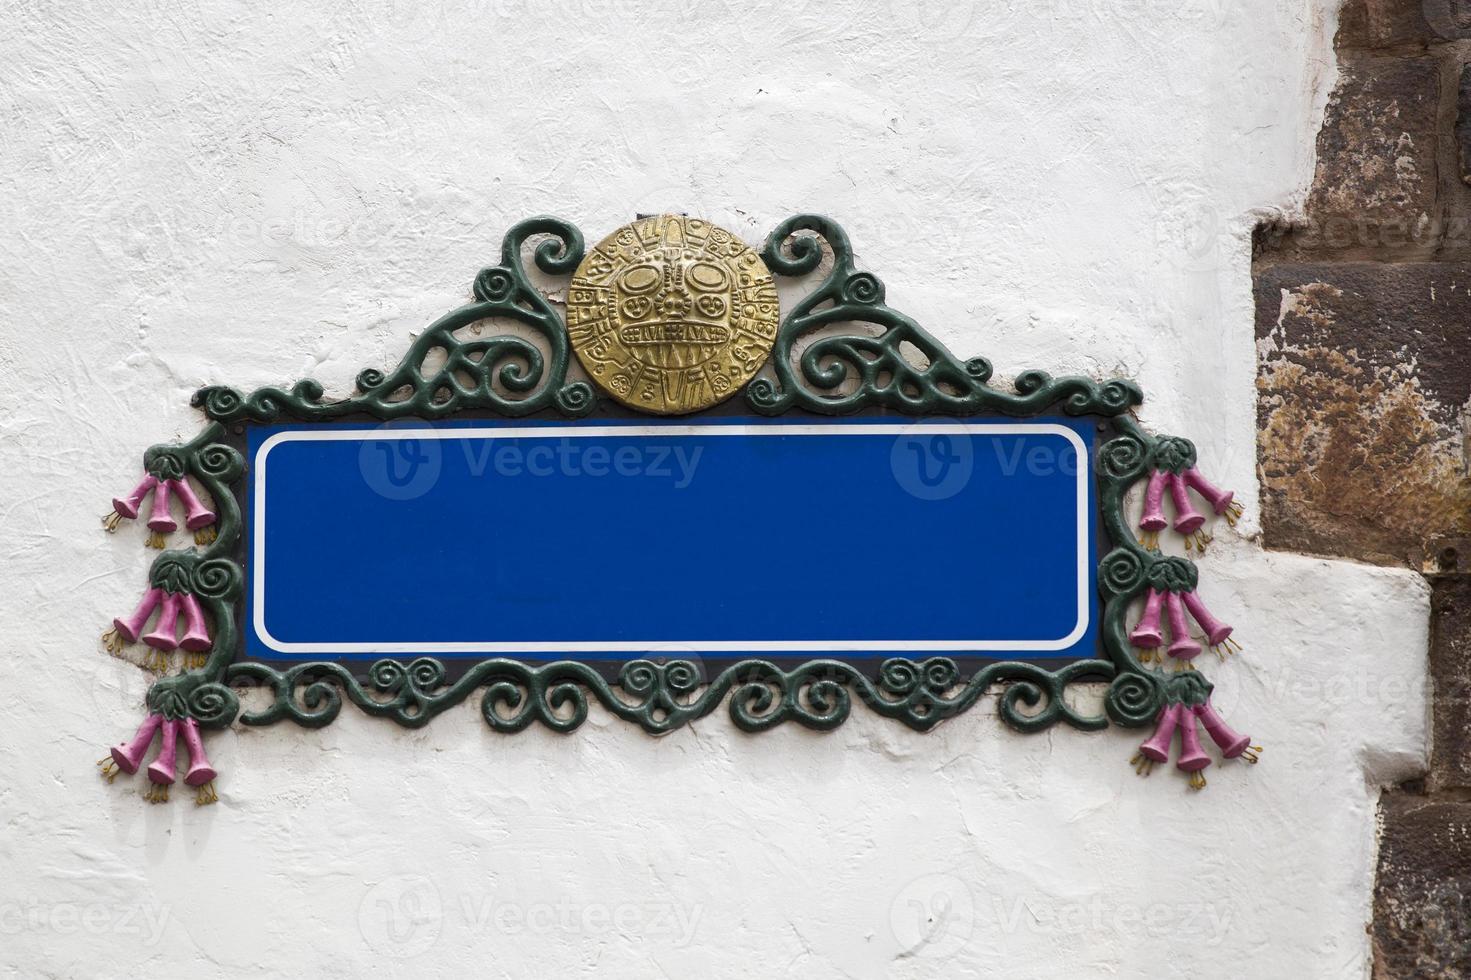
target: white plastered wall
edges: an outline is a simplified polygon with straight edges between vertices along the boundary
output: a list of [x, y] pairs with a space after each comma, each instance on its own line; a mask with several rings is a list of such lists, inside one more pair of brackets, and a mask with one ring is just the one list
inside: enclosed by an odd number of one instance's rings
[[[0, 686], [0, 973], [26, 977], [247, 976], [1341, 977], [1365, 974], [1377, 787], [1423, 765], [1427, 596], [1418, 575], [1260, 550], [1250, 538], [1222, 535], [1202, 564], [1202, 592], [1237, 629], [1247, 653], [1210, 673], [1222, 711], [1268, 747], [1263, 764], [1212, 767], [1210, 789], [1192, 795], [1172, 770], [1139, 781], [1128, 767], [1133, 732], [1011, 734], [986, 705], [923, 735], [858, 711], [838, 732], [741, 735], [722, 712], [659, 740], [595, 712], [579, 734], [493, 735], [468, 705], [413, 733], [347, 710], [325, 731], [235, 729], [210, 737], [221, 804], [146, 806], [137, 780], [102, 783], [91, 763], [138, 722], [146, 678], [100, 651], [99, 632], [135, 601], [150, 559], [137, 525], [106, 537], [97, 518], [134, 477], [143, 448], [198, 431], [188, 394], [204, 382], [250, 387], [314, 376], [341, 394], [361, 367], [391, 365], [421, 326], [458, 302], [516, 219], [555, 212], [597, 237], [639, 212], [678, 210], [706, 216], [756, 242], [787, 213], [813, 209], [840, 220], [890, 297], [961, 356], [988, 355], [1002, 380], [1025, 368], [1135, 377], [1146, 390], [1145, 424], [1196, 439], [1205, 468], [1255, 509], [1254, 366], [1248, 232], [1258, 216], [1296, 208], [1311, 175], [1313, 139], [1333, 73], [1325, 0], [1049, 0], [968, 6], [916, 0], [773, 3], [483, 0], [449, 8], [392, 0], [284, 6], [208, 1], [67, 5], [11, 0], [0, 39], [0, 366], [3, 681]], [[890, 549], [897, 528], [854, 545]]]

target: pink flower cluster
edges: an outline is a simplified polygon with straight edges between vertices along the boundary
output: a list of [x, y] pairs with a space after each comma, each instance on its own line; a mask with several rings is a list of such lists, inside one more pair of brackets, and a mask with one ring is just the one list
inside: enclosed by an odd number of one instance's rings
[[1175, 511], [1174, 529], [1186, 537], [1187, 550], [1193, 545], [1201, 551], [1211, 539], [1204, 529], [1206, 518], [1194, 508], [1187, 489], [1193, 489], [1210, 504], [1215, 514], [1223, 516], [1232, 526], [1243, 510], [1231, 491], [1224, 491], [1211, 484], [1193, 465], [1180, 473], [1159, 469], [1152, 471], [1146, 486], [1144, 506], [1139, 525], [1143, 534], [1140, 541], [1151, 548], [1157, 544], [1159, 533], [1170, 526], [1163, 509], [1164, 494], [1168, 489]]
[[1190, 774], [1190, 786], [1195, 789], [1205, 788], [1206, 782], [1203, 772], [1212, 762], [1202, 747], [1197, 726], [1197, 719], [1221, 751], [1222, 757], [1229, 760], [1240, 757], [1253, 764], [1258, 761], [1261, 747], [1252, 745], [1250, 738], [1231, 729], [1214, 709], [1208, 698], [1196, 706], [1176, 701], [1167, 703], [1158, 716], [1154, 734], [1141, 745], [1133, 763], [1139, 775], [1148, 775], [1155, 765], [1168, 761], [1176, 731], [1180, 732], [1181, 752], [1176, 764], [1177, 768]]
[[[203, 611], [197, 597], [186, 591], [175, 591], [155, 586], [148, 590], [131, 615], [114, 619], [112, 627], [102, 638], [109, 652], [119, 655], [124, 645], [141, 641], [151, 649], [142, 665], [160, 674], [168, 669], [166, 654], [180, 648], [186, 652], [186, 666], [203, 664], [204, 655], [213, 645]], [[158, 614], [151, 632], [144, 633], [147, 623], [156, 610]], [[183, 636], [178, 635], [181, 616], [183, 623]]]
[[170, 509], [170, 498], [177, 497], [185, 506], [185, 527], [196, 532], [196, 541], [202, 543], [209, 537], [208, 530], [216, 521], [216, 514], [203, 504], [185, 478], [162, 479], [147, 473], [126, 497], [115, 498], [112, 502], [113, 510], [103, 522], [109, 531], [115, 530], [121, 518], [136, 519], [145, 500], [151, 492], [153, 496], [147, 525], [150, 530], [149, 545], [162, 548], [165, 534], [178, 530], [178, 525]]
[[110, 783], [119, 772], [129, 775], [137, 773], [157, 733], [162, 732], [161, 746], [155, 760], [146, 770], [150, 787], [145, 797], [151, 802], [167, 802], [169, 787], [176, 782], [177, 751], [179, 736], [183, 738], [189, 754], [190, 764], [184, 778], [185, 784], [196, 789], [196, 802], [201, 805], [216, 802], [218, 798], [211, 784], [218, 774], [207, 759], [197, 722], [192, 718], [171, 719], [153, 712], [142, 723], [131, 740], [113, 747], [108, 757], [99, 761], [99, 765]]
[[1185, 611], [1200, 625], [1211, 648], [1222, 658], [1241, 646], [1231, 639], [1233, 628], [1214, 617], [1193, 590], [1178, 592], [1166, 590], [1160, 591], [1152, 587], [1147, 590], [1143, 614], [1129, 637], [1132, 645], [1146, 652], [1144, 660], [1152, 659], [1152, 653], [1163, 644], [1164, 634], [1161, 625], [1161, 609], [1167, 614], [1171, 641], [1166, 653], [1180, 663], [1187, 663], [1201, 652], [1202, 645], [1191, 637]]

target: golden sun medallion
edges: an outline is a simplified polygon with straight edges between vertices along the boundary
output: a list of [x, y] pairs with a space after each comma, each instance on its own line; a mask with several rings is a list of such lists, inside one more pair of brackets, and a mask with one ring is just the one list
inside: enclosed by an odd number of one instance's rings
[[618, 229], [587, 252], [572, 280], [567, 297], [567, 322], [571, 343], [581, 364], [595, 382], [618, 401], [639, 411], [671, 415], [695, 412], [725, 400], [747, 383], [767, 360], [776, 335], [780, 313], [772, 276], [756, 252], [734, 235], [705, 221], [674, 214], [641, 219]]

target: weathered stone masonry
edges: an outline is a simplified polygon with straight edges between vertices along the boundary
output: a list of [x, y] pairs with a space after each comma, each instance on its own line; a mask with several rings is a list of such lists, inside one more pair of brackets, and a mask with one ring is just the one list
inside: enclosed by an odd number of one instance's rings
[[1259, 364], [1259, 458], [1265, 543], [1270, 547], [1412, 566], [1426, 573], [1432, 585], [1432, 758], [1425, 778], [1385, 794], [1373, 931], [1376, 977], [1471, 976], [1471, 467], [1471, 54], [1471, 0], [1347, 0], [1336, 41], [1341, 73], [1318, 140], [1318, 165], [1303, 224], [1260, 232], [1254, 273]]

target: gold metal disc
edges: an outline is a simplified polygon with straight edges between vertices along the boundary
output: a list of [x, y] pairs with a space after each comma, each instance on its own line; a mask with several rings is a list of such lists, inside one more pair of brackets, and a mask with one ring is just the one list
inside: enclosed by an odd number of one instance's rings
[[673, 214], [640, 219], [617, 230], [588, 251], [572, 279], [567, 300], [567, 324], [572, 345], [584, 369], [601, 388], [629, 407], [656, 414], [686, 414], [724, 401], [748, 382], [766, 361], [777, 334], [779, 308], [772, 276], [756, 252], [731, 233], [701, 220]]

